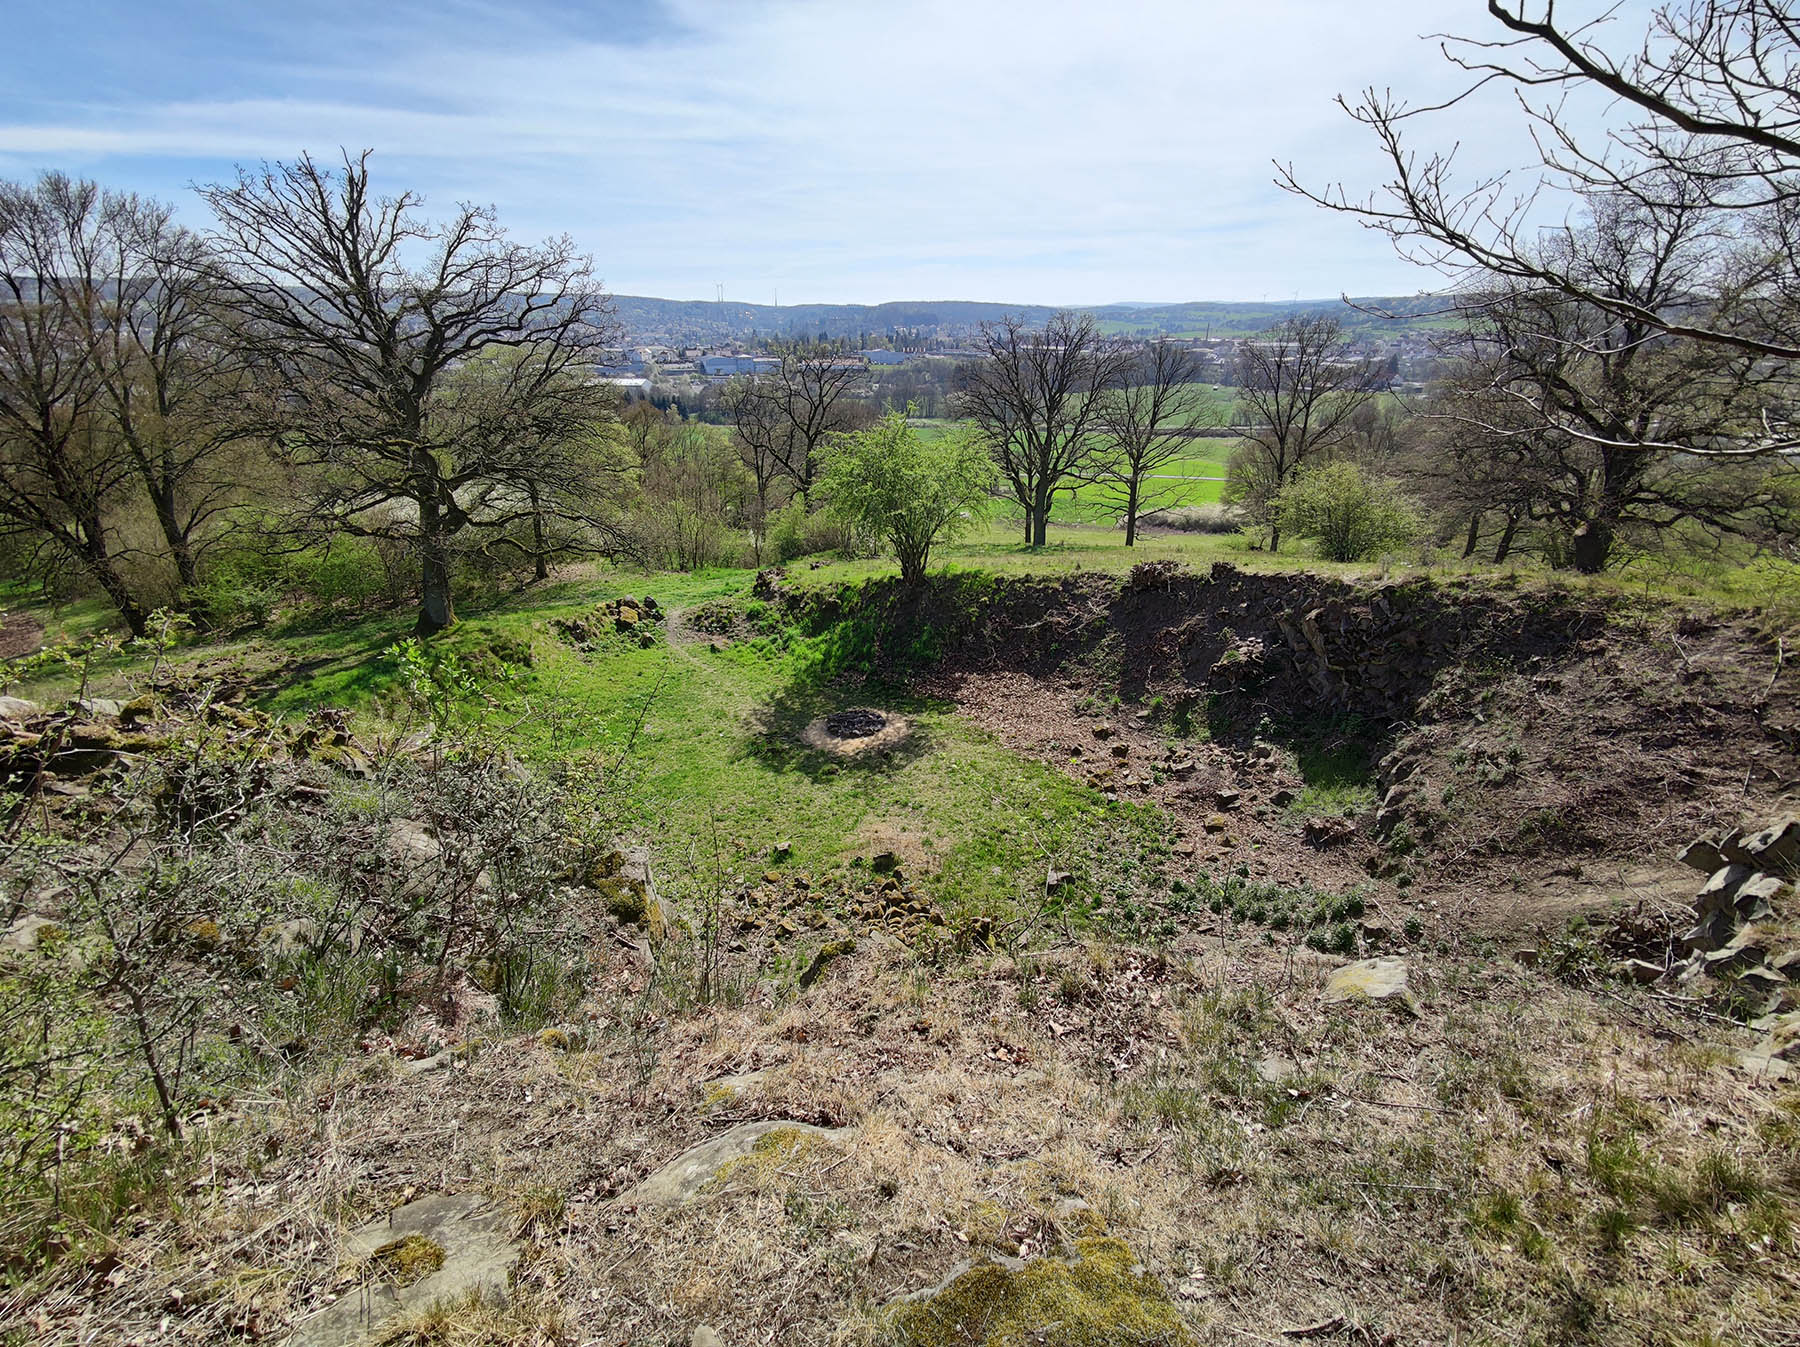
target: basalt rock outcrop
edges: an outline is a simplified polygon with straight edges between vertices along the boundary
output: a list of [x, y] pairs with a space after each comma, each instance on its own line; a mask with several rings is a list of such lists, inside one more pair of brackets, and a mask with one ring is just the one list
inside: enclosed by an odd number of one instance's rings
[[1800, 1062], [1800, 910], [1796, 909], [1794, 880], [1800, 873], [1800, 818], [1787, 817], [1758, 830], [1733, 829], [1719, 836], [1698, 838], [1681, 852], [1681, 862], [1708, 875], [1693, 904], [1694, 923], [1677, 937], [1677, 956], [1659, 976], [1647, 960], [1630, 961], [1618, 971], [1639, 979], [1710, 988], [1771, 1035], [1762, 1061]]
[[648, 648], [657, 644], [658, 627], [667, 616], [653, 597], [647, 595], [641, 598], [627, 597], [604, 601], [588, 612], [577, 617], [556, 620], [551, 624], [562, 639], [579, 650], [590, 653], [611, 644], [622, 642]]

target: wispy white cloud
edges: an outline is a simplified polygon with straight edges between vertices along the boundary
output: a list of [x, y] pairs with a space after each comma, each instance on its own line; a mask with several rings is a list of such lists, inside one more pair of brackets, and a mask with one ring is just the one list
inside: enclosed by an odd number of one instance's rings
[[[1454, 75], [1420, 35], [1453, 22], [1478, 29], [1477, 7], [1402, 0], [1376, 10], [1335, 0], [1266, 0], [1256, 5], [1170, 0], [1108, 5], [1068, 0], [922, 0], [877, 6], [810, 0], [673, 0], [648, 22], [619, 31], [567, 11], [460, 5], [400, 42], [391, 12], [364, 34], [343, 10], [332, 42], [283, 55], [280, 32], [235, 47], [170, 90], [166, 65], [154, 88], [114, 78], [103, 97], [0, 101], [0, 171], [62, 166], [180, 197], [191, 178], [226, 175], [233, 163], [373, 146], [383, 180], [436, 198], [493, 201], [516, 233], [573, 233], [620, 292], [708, 296], [717, 280], [736, 298], [800, 300], [970, 297], [1049, 302], [1406, 291], [1433, 281], [1394, 259], [1385, 242], [1273, 188], [1270, 160], [1293, 161], [1310, 180], [1375, 185], [1382, 173], [1368, 138], [1331, 103], [1334, 94], [1372, 84], [1432, 100], [1454, 88]], [[1529, 161], [1522, 119], [1496, 97], [1453, 115], [1438, 134], [1462, 136], [1474, 168]]]

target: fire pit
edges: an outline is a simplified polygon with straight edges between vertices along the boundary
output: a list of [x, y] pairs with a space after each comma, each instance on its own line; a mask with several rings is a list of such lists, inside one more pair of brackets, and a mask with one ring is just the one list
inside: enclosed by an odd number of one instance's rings
[[837, 711], [817, 718], [807, 725], [799, 737], [808, 747], [837, 757], [848, 758], [875, 750], [892, 748], [906, 739], [912, 729], [907, 718], [872, 708], [862, 707]]
[[843, 739], [859, 739], [879, 734], [888, 724], [888, 717], [882, 712], [865, 708], [836, 712], [825, 717], [825, 728], [830, 734]]

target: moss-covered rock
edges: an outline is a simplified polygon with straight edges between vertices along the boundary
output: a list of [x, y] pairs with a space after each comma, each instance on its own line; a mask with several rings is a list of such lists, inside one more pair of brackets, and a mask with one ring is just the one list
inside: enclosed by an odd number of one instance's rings
[[1095, 1236], [1078, 1239], [1069, 1258], [1038, 1258], [1021, 1264], [989, 1262], [971, 1267], [928, 1295], [908, 1299], [887, 1312], [894, 1341], [914, 1347], [1148, 1347], [1152, 1344], [1185, 1347], [1195, 1341], [1161, 1285], [1138, 1267], [1129, 1248], [1115, 1237]]
[[650, 915], [648, 888], [642, 881], [621, 876], [600, 879], [593, 886], [600, 894], [610, 914], [622, 922], [635, 925], [644, 924]]
[[71, 725], [66, 732], [67, 743], [78, 749], [108, 749], [117, 747], [120, 740], [119, 732], [111, 726], [95, 722], [84, 722]]
[[624, 870], [626, 859], [622, 851], [614, 849], [603, 854], [593, 861], [588, 868], [586, 878], [590, 886], [598, 887], [604, 881], [618, 877]]
[[766, 1120], [741, 1124], [687, 1150], [651, 1174], [619, 1199], [622, 1203], [643, 1207], [682, 1206], [702, 1194], [729, 1188], [760, 1188], [773, 1181], [818, 1143], [837, 1140], [841, 1132], [794, 1121]]
[[203, 954], [218, 951], [224, 945], [224, 934], [218, 922], [210, 918], [199, 918], [186, 923], [182, 929], [183, 940], [193, 952]]
[[409, 1234], [385, 1244], [375, 1250], [370, 1259], [385, 1280], [399, 1286], [408, 1286], [443, 1269], [446, 1259], [446, 1252], [442, 1245], [420, 1234]]
[[760, 1189], [765, 1187], [769, 1179], [809, 1152], [818, 1144], [819, 1130], [796, 1124], [785, 1124], [776, 1127], [757, 1138], [746, 1153], [725, 1161], [702, 1186], [701, 1191], [716, 1191], [731, 1185]]
[[588, 1045], [586, 1032], [580, 1025], [562, 1024], [543, 1029], [535, 1036], [539, 1045], [554, 1051], [569, 1052], [584, 1051]]
[[855, 941], [847, 937], [826, 942], [818, 949], [809, 963], [799, 976], [799, 986], [804, 989], [811, 986], [833, 960], [852, 953], [855, 948]]

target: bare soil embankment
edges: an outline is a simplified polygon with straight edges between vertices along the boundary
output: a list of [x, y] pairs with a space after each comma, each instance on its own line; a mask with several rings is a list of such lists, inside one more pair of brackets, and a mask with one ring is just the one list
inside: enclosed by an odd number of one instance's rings
[[[1328, 885], [1379, 875], [1426, 901], [1457, 905], [1478, 929], [1520, 927], [1621, 898], [1685, 893], [1674, 853], [1695, 835], [1792, 810], [1800, 783], [1800, 702], [1783, 641], [1748, 615], [1729, 617], [1646, 601], [1486, 581], [1357, 583], [1316, 576], [1249, 574], [1222, 564], [1200, 577], [1151, 568], [1124, 585], [1107, 576], [992, 582], [978, 594], [954, 580], [918, 599], [865, 593], [885, 631], [865, 656], [871, 667], [896, 667], [922, 644], [940, 655], [915, 683], [947, 697], [1019, 750], [1055, 763], [1120, 798], [1156, 801], [1182, 821], [1200, 861], [1246, 865], [1257, 878]], [[823, 612], [845, 616], [844, 599], [823, 600]]]

